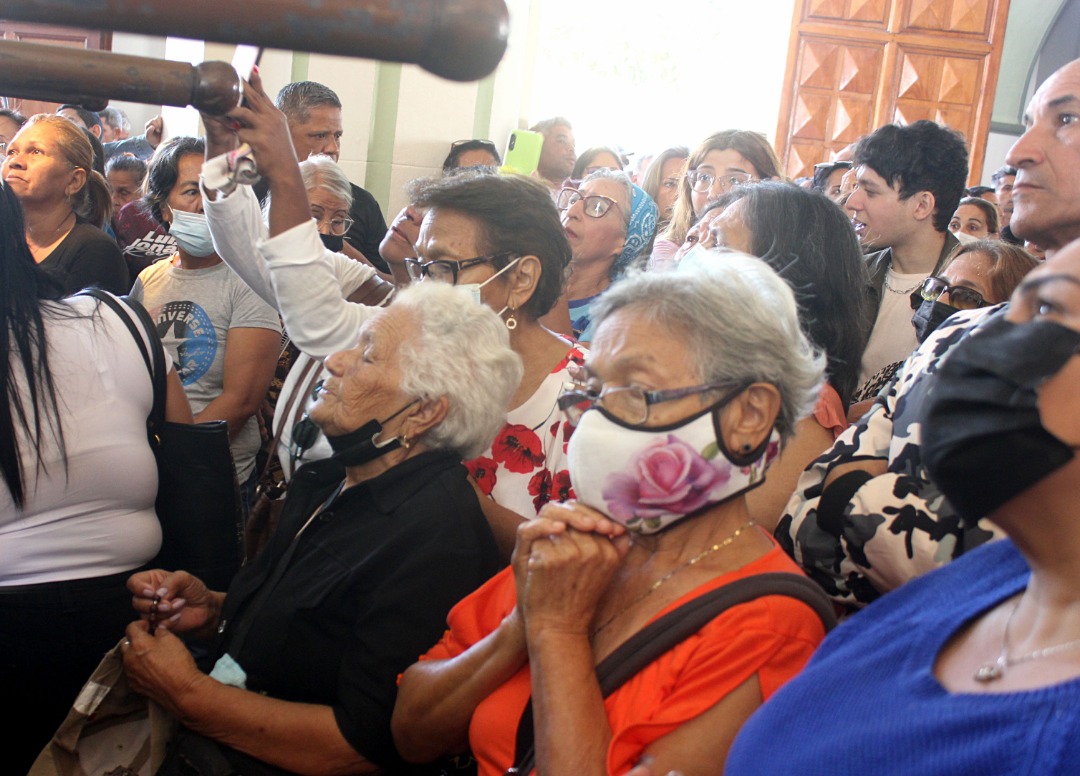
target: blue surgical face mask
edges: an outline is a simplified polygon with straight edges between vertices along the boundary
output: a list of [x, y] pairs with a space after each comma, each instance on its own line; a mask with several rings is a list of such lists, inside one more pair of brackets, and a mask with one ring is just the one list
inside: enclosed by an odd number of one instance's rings
[[200, 258], [209, 256], [215, 252], [213, 242], [206, 217], [202, 214], [194, 213], [172, 209], [173, 220], [169, 227], [169, 233], [174, 239], [179, 247], [190, 256]]

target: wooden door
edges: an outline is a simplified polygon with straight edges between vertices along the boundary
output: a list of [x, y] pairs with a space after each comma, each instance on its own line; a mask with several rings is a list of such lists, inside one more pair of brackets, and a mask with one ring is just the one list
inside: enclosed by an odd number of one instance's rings
[[[0, 38], [42, 44], [101, 50], [111, 50], [111, 32], [10, 21], [0, 20]], [[56, 103], [18, 98], [0, 98], [5, 107], [19, 111], [28, 117], [38, 113], [53, 113], [61, 103]]]
[[882, 125], [929, 119], [958, 130], [969, 140], [970, 180], [977, 183], [981, 176], [1009, 0], [797, 0], [775, 146], [789, 177], [811, 175], [815, 164]]

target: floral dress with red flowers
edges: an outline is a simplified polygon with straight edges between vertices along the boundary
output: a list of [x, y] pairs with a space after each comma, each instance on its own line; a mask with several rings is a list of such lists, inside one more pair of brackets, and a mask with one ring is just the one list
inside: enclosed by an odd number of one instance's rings
[[582, 365], [587, 351], [579, 345], [574, 345], [526, 402], [508, 413], [507, 421], [488, 450], [465, 465], [484, 493], [492, 497], [495, 502], [527, 518], [533, 518], [545, 503], [575, 498], [570, 482], [566, 454], [567, 444], [572, 432], [572, 427], [565, 413], [558, 408], [557, 401], [566, 383], [571, 382], [567, 369], [571, 363]]

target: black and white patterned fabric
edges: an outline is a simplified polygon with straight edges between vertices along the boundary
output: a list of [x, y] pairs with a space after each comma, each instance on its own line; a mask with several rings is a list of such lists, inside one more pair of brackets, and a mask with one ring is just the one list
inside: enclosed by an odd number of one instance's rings
[[[954, 509], [928, 477], [920, 456], [921, 429], [919, 419], [924, 398], [934, 389], [934, 376], [953, 347], [977, 324], [1004, 308], [1002, 305], [954, 314], [906, 360], [893, 381], [880, 392], [870, 412], [836, 439], [834, 445], [808, 466], [774, 533], [779, 543], [835, 601], [855, 610], [916, 576], [948, 563], [960, 554], [1003, 534], [985, 520], [974, 526], [962, 524]], [[831, 467], [857, 462], [886, 462], [887, 472], [840, 490], [840, 499], [827, 492], [823, 500], [823, 486]]]

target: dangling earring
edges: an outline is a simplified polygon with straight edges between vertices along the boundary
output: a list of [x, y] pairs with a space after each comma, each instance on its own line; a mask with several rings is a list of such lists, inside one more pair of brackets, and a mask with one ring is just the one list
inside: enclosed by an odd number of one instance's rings
[[516, 308], [512, 307], [511, 306], [509, 314], [505, 322], [507, 329], [512, 331], [517, 328], [518, 324], [516, 317]]
[[408, 434], [403, 433], [400, 438], [400, 443], [403, 448], [407, 450], [411, 448], [411, 441], [407, 435]]

